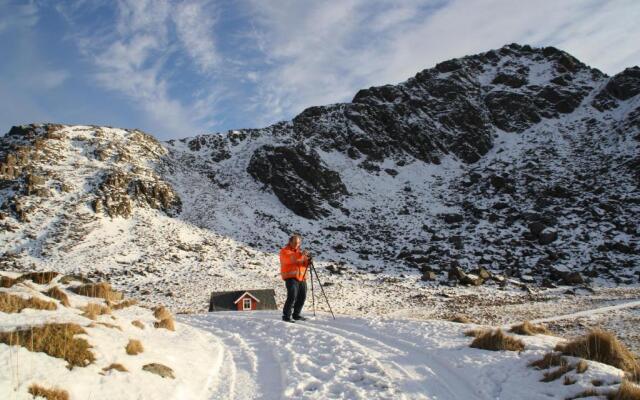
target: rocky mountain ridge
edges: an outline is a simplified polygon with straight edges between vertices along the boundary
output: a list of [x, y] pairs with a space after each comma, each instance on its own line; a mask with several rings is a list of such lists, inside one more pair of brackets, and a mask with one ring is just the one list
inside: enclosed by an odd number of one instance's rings
[[[544, 285], [599, 283], [637, 284], [640, 277], [640, 189], [640, 68], [634, 66], [610, 78], [555, 47], [537, 48], [512, 44], [496, 50], [439, 63], [402, 83], [360, 90], [351, 102], [308, 108], [291, 120], [260, 129], [245, 129], [160, 143], [142, 131], [46, 124], [16, 127], [0, 139], [0, 198], [3, 245], [2, 265], [5, 269], [52, 268], [111, 275], [111, 281], [136, 279], [132, 289], [149, 292], [157, 281], [168, 282], [178, 273], [195, 284], [219, 287], [235, 285], [239, 275], [265, 286], [277, 280], [277, 260], [273, 254], [291, 232], [298, 231], [338, 286], [346, 279], [372, 281], [401, 279], [408, 289], [438, 283], [475, 285], [493, 278], [500, 283], [510, 276], [525, 284]], [[184, 291], [179, 287], [164, 294]], [[191, 302], [189, 296], [176, 301]]]

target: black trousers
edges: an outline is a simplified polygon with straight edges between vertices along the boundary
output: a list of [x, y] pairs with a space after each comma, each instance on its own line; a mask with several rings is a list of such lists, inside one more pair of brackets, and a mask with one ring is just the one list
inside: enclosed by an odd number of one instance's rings
[[287, 291], [287, 298], [284, 304], [283, 311], [283, 317], [288, 318], [292, 318], [292, 308], [293, 310], [293, 317], [299, 317], [306, 298], [306, 292], [307, 290], [305, 281], [299, 281], [294, 278], [285, 279], [285, 283]]

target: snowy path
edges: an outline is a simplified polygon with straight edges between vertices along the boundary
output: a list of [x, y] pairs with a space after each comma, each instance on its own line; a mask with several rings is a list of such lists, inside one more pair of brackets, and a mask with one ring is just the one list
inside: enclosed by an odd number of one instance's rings
[[573, 319], [581, 317], [587, 317], [596, 314], [604, 313], [627, 308], [631, 308], [640, 307], [640, 300], [636, 300], [632, 301], [629, 301], [618, 304], [612, 306], [608, 306], [572, 313], [556, 316], [546, 318], [542, 318], [531, 321], [531, 322], [536, 323], [541, 323], [557, 321], [565, 319]]
[[182, 321], [210, 332], [222, 340], [225, 347], [225, 359], [222, 369], [214, 383], [212, 399], [301, 399], [481, 399], [512, 398], [543, 399], [564, 398], [566, 391], [539, 384], [540, 372], [527, 368], [526, 364], [552, 346], [557, 339], [546, 337], [525, 338], [528, 350], [520, 354], [513, 352], [491, 352], [468, 348], [470, 339], [462, 334], [469, 326], [441, 321], [414, 321], [381, 319], [365, 319], [339, 316], [335, 321], [324, 315], [302, 323], [288, 324], [281, 321], [277, 312], [261, 312], [243, 313], [229, 312], [186, 316], [181, 317]]

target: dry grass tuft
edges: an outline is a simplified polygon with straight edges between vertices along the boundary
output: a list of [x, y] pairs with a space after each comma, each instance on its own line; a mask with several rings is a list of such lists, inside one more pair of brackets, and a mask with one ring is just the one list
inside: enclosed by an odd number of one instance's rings
[[587, 371], [589, 366], [586, 360], [581, 359], [576, 365], [576, 372], [580, 374], [581, 374]]
[[56, 388], [48, 389], [36, 384], [33, 384], [29, 387], [28, 392], [35, 397], [42, 397], [48, 400], [69, 400], [69, 396], [68, 391]]
[[86, 284], [76, 287], [72, 288], [71, 290], [80, 295], [90, 297], [102, 298], [109, 301], [119, 301], [123, 299], [123, 294], [112, 289], [110, 284], [106, 282], [102, 282], [98, 283], [90, 283]]
[[20, 296], [11, 294], [6, 292], [0, 292], [0, 312], [9, 313], [18, 313], [27, 308], [42, 310], [56, 310], [57, 306], [54, 302], [46, 301], [33, 297], [26, 299]]
[[631, 382], [627, 381], [623, 381], [618, 390], [610, 394], [608, 397], [609, 400], [640, 400], [640, 386]]
[[106, 306], [96, 303], [89, 302], [83, 309], [84, 313], [82, 315], [92, 320], [96, 320], [98, 316], [112, 313], [111, 310], [108, 306]]
[[89, 279], [84, 277], [85, 276], [71, 274], [69, 275], [65, 275], [60, 278], [59, 281], [62, 284], [67, 284], [73, 282], [87, 283], [91, 283], [93, 282]]
[[56, 286], [43, 293], [46, 295], [50, 297], [58, 300], [63, 306], [67, 307], [71, 306], [70, 305], [69, 299], [67, 294], [57, 286]]
[[125, 348], [128, 355], [136, 355], [143, 352], [144, 350], [142, 343], [138, 340], [134, 339], [130, 339], [128, 343]]
[[162, 306], [157, 306], [159, 307], [154, 308], [154, 317], [159, 320], [161, 320], [169, 318], [173, 318], [172, 314], [171, 313], [166, 307]]
[[120, 372], [128, 372], [128, 370], [122, 364], [116, 363], [112, 363], [107, 367], [103, 368], [102, 371], [107, 372], [108, 372], [112, 370], [116, 370]]
[[568, 372], [574, 369], [574, 367], [568, 364], [564, 364], [562, 365], [561, 365], [557, 368], [551, 371], [547, 372], [545, 372], [543, 377], [540, 382], [549, 382], [557, 380]]
[[570, 375], [565, 375], [563, 383], [565, 385], [572, 385], [576, 383], [578, 381], [573, 377], [568, 376]]
[[605, 384], [604, 383], [602, 380], [598, 379], [593, 379], [591, 382], [592, 385], [598, 387], [599, 387]]
[[634, 373], [640, 370], [640, 366], [630, 351], [611, 333], [598, 329], [590, 331], [587, 335], [575, 339], [566, 343], [557, 345], [556, 350], [564, 354], [608, 364], [630, 373]]
[[159, 321], [155, 322], [154, 323], [154, 327], [157, 328], [163, 328], [171, 331], [175, 331], [175, 326], [173, 318], [166, 318]]
[[18, 281], [30, 280], [37, 284], [49, 284], [53, 279], [59, 275], [59, 273], [52, 271], [48, 271], [46, 272], [32, 272], [26, 273], [22, 275], [18, 278]]
[[473, 323], [473, 321], [467, 316], [463, 314], [457, 314], [449, 319], [449, 321], [459, 323]]
[[145, 327], [143, 323], [141, 321], [137, 320], [134, 320], [130, 323], [134, 326], [138, 327], [140, 329], [145, 329]]
[[581, 398], [594, 397], [598, 397], [602, 395], [602, 393], [601, 393], [595, 389], [591, 388], [589, 388], [573, 396], [566, 398], [566, 400], [573, 400]]
[[121, 326], [118, 325], [105, 322], [101, 322], [97, 321], [96, 322], [92, 322], [88, 327], [92, 328], [96, 328], [98, 326], [103, 326], [114, 329], [118, 329], [118, 330], [122, 331], [122, 330]]
[[4, 276], [0, 276], [0, 287], [5, 288], [9, 288], [11, 287], [18, 282], [17, 279], [14, 279], [10, 277]]
[[479, 328], [477, 329], [471, 329], [464, 332], [464, 335], [468, 337], [477, 337], [489, 331], [486, 329]]
[[83, 367], [92, 363], [96, 359], [90, 350], [90, 346], [86, 340], [81, 338], [73, 337], [78, 334], [86, 334], [85, 330], [80, 325], [69, 323], [53, 323], [26, 329], [8, 332], [0, 332], [0, 342], [9, 345], [16, 345], [24, 347], [28, 350], [34, 352], [44, 352], [50, 356], [67, 360], [69, 369], [75, 366]]
[[636, 370], [628, 372], [626, 378], [628, 380], [636, 383], [640, 383], [640, 369], [636, 369]]
[[471, 344], [470, 347], [487, 350], [496, 351], [506, 350], [513, 351], [523, 351], [525, 346], [521, 340], [510, 336], [504, 333], [500, 328], [494, 331], [487, 331], [476, 337]]
[[118, 310], [135, 305], [138, 303], [138, 299], [131, 299], [131, 298], [122, 301], [118, 303], [114, 303], [110, 304], [111, 309], [114, 310]]
[[527, 335], [531, 336], [539, 334], [550, 334], [549, 330], [543, 325], [535, 325], [528, 321], [522, 323], [511, 327], [510, 332], [521, 335]]
[[538, 369], [548, 369], [552, 367], [564, 365], [568, 364], [568, 361], [558, 353], [548, 353], [543, 356], [543, 358], [532, 362], [528, 365], [531, 367], [534, 367]]

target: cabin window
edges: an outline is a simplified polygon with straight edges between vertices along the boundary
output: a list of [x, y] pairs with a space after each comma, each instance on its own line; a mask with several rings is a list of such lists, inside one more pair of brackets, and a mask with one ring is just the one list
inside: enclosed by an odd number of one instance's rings
[[251, 310], [251, 300], [250, 298], [247, 298], [243, 299], [243, 310]]

